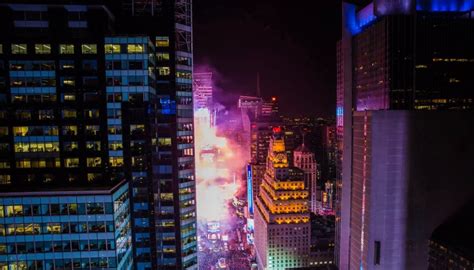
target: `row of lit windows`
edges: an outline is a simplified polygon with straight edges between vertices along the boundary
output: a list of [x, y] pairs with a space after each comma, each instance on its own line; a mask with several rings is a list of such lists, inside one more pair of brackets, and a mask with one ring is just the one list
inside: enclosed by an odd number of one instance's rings
[[51, 77], [15, 77], [10, 79], [10, 86], [13, 87], [52, 87], [56, 86], [56, 82], [55, 78]]
[[92, 233], [113, 232], [115, 227], [113, 222], [107, 222], [102, 221], [98, 222], [83, 222], [60, 223], [56, 222], [44, 223], [25, 223], [5, 224], [7, 225], [0, 224], [0, 236], [25, 235], [53, 234], [87, 233]]
[[[10, 262], [8, 263], [4, 262], [0, 262], [0, 270], [35, 270], [39, 270], [80, 269], [99, 269], [115, 268], [117, 267], [116, 258], [112, 257], [103, 257], [99, 258], [82, 258], [68, 259], [44, 260], [32, 261], [34, 260], [26, 261]], [[59, 253], [59, 246], [58, 251]]]
[[[28, 54], [28, 45], [23, 43], [21, 44], [11, 44], [11, 54]], [[37, 54], [51, 54], [51, 44], [34, 44], [34, 52]], [[80, 46], [82, 54], [97, 54], [97, 44], [83, 44]], [[74, 54], [74, 44], [59, 44], [59, 50], [60, 54]]]
[[89, 251], [96, 251], [115, 250], [115, 240], [104, 240], [81, 240], [64, 241], [24, 242], [19, 242], [15, 243], [1, 244], [0, 242], [0, 254], [17, 254], [36, 253], [59, 252]]
[[54, 61], [11, 61], [10, 64], [10, 70], [13, 71], [50, 71], [55, 70], [55, 65]]
[[[14, 136], [57, 136], [59, 132], [57, 126], [17, 126], [13, 128]], [[74, 125], [67, 125], [62, 127], [62, 135], [78, 135], [78, 127]], [[96, 125], [85, 125], [85, 135], [99, 135], [100, 126]], [[142, 127], [144, 125], [131, 125], [131, 133], [133, 134], [136, 132], [143, 131], [143, 129], [136, 127], [138, 126]], [[8, 135], [8, 127], [0, 127], [0, 137]]]
[[145, 46], [142, 44], [106, 44], [104, 45], [105, 53], [110, 54], [130, 53], [145, 53]]
[[44, 94], [30, 95], [12, 94], [11, 97], [11, 101], [14, 103], [43, 103], [56, 102], [57, 98], [56, 94]]
[[113, 207], [112, 203], [107, 203], [99, 202], [97, 203], [75, 203], [53, 204], [36, 204], [28, 205], [30, 204], [16, 205], [0, 205], [0, 217], [8, 217], [31, 216], [46, 216], [53, 215], [51, 216], [62, 215], [85, 215], [108, 214], [113, 214]]

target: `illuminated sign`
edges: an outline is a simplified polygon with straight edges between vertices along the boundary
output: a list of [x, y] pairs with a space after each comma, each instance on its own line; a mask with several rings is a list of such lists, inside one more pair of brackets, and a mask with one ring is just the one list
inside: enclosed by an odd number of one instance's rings
[[249, 163], [247, 166], [247, 194], [248, 210], [251, 216], [252, 215], [254, 214], [253, 203], [253, 197], [252, 178], [252, 171], [251, 166]]

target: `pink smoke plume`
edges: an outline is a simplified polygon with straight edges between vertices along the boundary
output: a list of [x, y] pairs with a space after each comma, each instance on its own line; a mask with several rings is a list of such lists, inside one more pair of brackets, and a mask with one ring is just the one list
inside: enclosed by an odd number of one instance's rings
[[241, 147], [231, 139], [218, 134], [217, 128], [211, 125], [211, 114], [209, 110], [205, 108], [195, 111], [195, 139], [196, 161], [197, 195], [198, 219], [200, 222], [219, 221], [226, 221], [229, 215], [227, 206], [229, 201], [234, 197], [241, 187], [241, 173], [245, 163], [245, 159], [242, 154]]

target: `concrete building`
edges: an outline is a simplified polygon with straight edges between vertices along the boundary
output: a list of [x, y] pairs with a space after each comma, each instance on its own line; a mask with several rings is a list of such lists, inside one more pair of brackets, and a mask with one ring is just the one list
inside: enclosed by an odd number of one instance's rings
[[304, 172], [297, 168], [291, 167], [286, 156], [284, 139], [281, 128], [275, 127], [273, 131], [268, 152], [266, 172], [255, 203], [255, 245], [257, 262], [259, 269], [268, 270], [280, 270], [301, 267], [309, 266], [310, 239], [311, 233], [309, 203], [309, 194], [305, 185]]
[[[423, 111], [472, 110], [474, 99], [473, 91], [474, 79], [468, 70], [474, 69], [473, 55], [474, 37], [473, 3], [469, 1], [404, 0], [400, 1], [376, 0], [360, 6], [349, 3], [343, 3], [342, 38], [338, 45], [337, 94], [337, 122], [336, 219], [336, 260], [340, 269], [426, 269], [428, 260], [427, 242], [432, 232], [458, 205], [463, 203], [472, 187], [467, 179], [472, 177], [467, 161], [472, 154], [470, 146], [465, 150], [454, 151], [456, 143], [470, 145], [470, 139], [459, 134], [472, 134], [472, 124], [469, 113], [427, 112]], [[455, 182], [456, 190], [451, 187], [451, 179]], [[445, 160], [440, 162], [435, 156]]]
[[319, 209], [322, 207], [322, 195], [321, 191], [318, 187], [317, 168], [317, 163], [314, 154], [303, 144], [298, 147], [294, 150], [293, 155], [294, 166], [304, 171], [304, 177], [305, 185], [308, 189], [309, 193], [310, 205], [310, 211], [315, 214], [317, 214]]

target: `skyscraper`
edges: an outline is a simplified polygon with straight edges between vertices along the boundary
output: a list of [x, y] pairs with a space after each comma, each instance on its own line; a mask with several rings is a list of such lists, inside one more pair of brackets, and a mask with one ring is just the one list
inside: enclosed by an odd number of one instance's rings
[[[472, 153], [455, 153], [448, 147], [456, 142], [471, 145], [470, 139], [452, 133], [470, 134], [472, 130], [472, 115], [468, 112], [438, 112], [442, 110], [471, 110], [473, 106], [473, 93], [474, 80], [467, 71], [473, 69], [474, 23], [472, 12], [474, 5], [471, 1], [390, 1], [376, 0], [369, 4], [361, 7], [350, 4], [343, 4], [343, 26], [342, 39], [338, 44], [337, 131], [338, 147], [336, 224], [336, 257], [340, 269], [422, 269], [427, 267], [427, 242], [431, 233], [437, 226], [469, 197], [472, 186], [468, 180], [472, 175], [466, 162]], [[438, 155], [456, 157], [442, 165], [434, 157]], [[456, 178], [456, 184], [446, 182], [444, 178]], [[444, 166], [433, 175], [432, 168]], [[447, 196], [456, 200], [442, 200]], [[424, 215], [416, 211], [423, 208]], [[451, 188], [451, 184], [456, 185], [457, 189]]]
[[303, 144], [296, 148], [293, 153], [293, 158], [294, 166], [304, 171], [304, 176], [305, 186], [308, 188], [310, 201], [310, 212], [317, 214], [318, 210], [321, 206], [321, 191], [318, 187], [317, 178], [317, 163], [314, 154]]
[[2, 27], [0, 41], [0, 92], [3, 137], [2, 146], [2, 191], [13, 191], [16, 197], [23, 197], [21, 193], [40, 189], [46, 191], [76, 190], [83, 197], [97, 189], [106, 194], [112, 194], [120, 183], [130, 191], [130, 223], [132, 228], [133, 256], [136, 269], [197, 269], [193, 137], [191, 7], [190, 1], [30, 1], [24, 0], [0, 5]]
[[206, 73], [195, 73], [193, 79], [193, 102], [195, 110], [202, 108], [211, 108], [213, 103], [213, 90], [212, 77], [212, 73], [208, 72]]
[[304, 172], [297, 168], [290, 166], [285, 150], [285, 145], [282, 130], [275, 126], [270, 142], [267, 159], [266, 170], [255, 204], [255, 243], [257, 262], [260, 269], [273, 269], [277, 270], [290, 268], [305, 267], [309, 265], [310, 240], [311, 232], [308, 192], [304, 179]]

